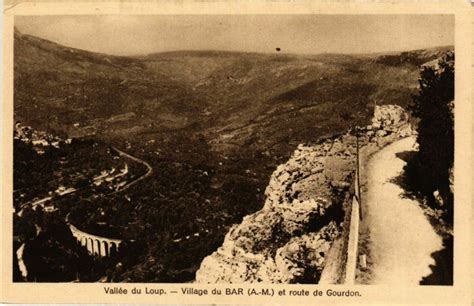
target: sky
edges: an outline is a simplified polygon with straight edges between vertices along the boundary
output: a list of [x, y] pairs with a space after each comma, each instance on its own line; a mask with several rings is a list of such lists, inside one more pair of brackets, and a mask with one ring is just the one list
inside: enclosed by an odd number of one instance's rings
[[71, 47], [97, 52], [119, 55], [134, 55], [179, 50], [217, 50], [274, 53], [278, 47], [281, 53], [310, 54], [327, 53], [370, 53], [409, 50], [439, 46], [454, 45], [454, 19], [452, 15], [139, 15], [106, 15], [84, 16], [15, 16], [15, 27], [23, 33], [41, 37]]

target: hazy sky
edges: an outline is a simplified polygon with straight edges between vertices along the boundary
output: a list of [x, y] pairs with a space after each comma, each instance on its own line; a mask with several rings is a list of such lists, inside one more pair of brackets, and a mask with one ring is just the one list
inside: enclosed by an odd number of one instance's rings
[[119, 16], [105, 15], [101, 16], [15, 16], [15, 26], [22, 32], [54, 41], [67, 46], [93, 51], [120, 55], [139, 54], [176, 50], [230, 50], [272, 53], [277, 47], [286, 53], [365, 53], [406, 50], [454, 44], [454, 18], [449, 15], [226, 15], [156, 15], [152, 16], [124, 15]]

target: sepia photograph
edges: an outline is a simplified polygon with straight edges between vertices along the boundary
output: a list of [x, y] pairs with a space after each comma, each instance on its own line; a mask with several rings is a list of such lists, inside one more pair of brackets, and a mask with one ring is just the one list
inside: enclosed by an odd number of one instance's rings
[[[88, 15], [14, 15], [13, 60], [13, 200], [12, 282], [18, 283], [123, 283], [393, 285], [402, 286], [453, 285], [454, 200], [455, 18], [454, 14], [273, 14]], [[334, 296], [357, 296], [358, 292], [332, 290]]]

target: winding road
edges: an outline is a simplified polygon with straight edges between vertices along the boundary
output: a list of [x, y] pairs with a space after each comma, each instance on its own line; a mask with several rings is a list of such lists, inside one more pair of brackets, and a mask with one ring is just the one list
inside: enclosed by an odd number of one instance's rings
[[418, 285], [423, 277], [431, 273], [430, 265], [435, 265], [432, 253], [442, 249], [442, 238], [435, 231], [424, 214], [418, 202], [407, 198], [403, 197], [404, 190], [398, 185], [392, 181], [399, 176], [406, 163], [395, 154], [407, 151], [413, 151], [416, 141], [415, 137], [408, 137], [395, 142], [375, 154], [369, 161], [366, 169], [367, 173], [367, 191], [364, 206], [366, 213], [364, 220], [364, 227], [368, 230], [367, 245], [369, 256], [371, 262], [369, 284]]
[[125, 185], [117, 190], [111, 193], [112, 194], [113, 194], [124, 191], [134, 185], [150, 176], [153, 172], [153, 169], [149, 163], [143, 160], [133, 156], [127, 153], [116, 148], [113, 148], [120, 156], [128, 158], [138, 163], [140, 163], [146, 167], [146, 172], [145, 174], [130, 182]]

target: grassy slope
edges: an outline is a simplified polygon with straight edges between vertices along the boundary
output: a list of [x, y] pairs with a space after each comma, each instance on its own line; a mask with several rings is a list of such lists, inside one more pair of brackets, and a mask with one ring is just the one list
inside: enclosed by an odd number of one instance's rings
[[[160, 53], [138, 58], [119, 57], [71, 49], [38, 38], [15, 33], [15, 118], [40, 129], [56, 129], [74, 135], [93, 130], [98, 138], [122, 148], [125, 140], [132, 143], [131, 153], [146, 160], [156, 169], [146, 185], [137, 186], [127, 192], [137, 206], [135, 210], [125, 216], [117, 216], [118, 220], [131, 219], [129, 238], [142, 242], [140, 251], [134, 252], [135, 260], [124, 260], [125, 271], [115, 272], [117, 279], [148, 281], [183, 281], [191, 279], [201, 260], [221, 244], [227, 227], [244, 216], [259, 209], [263, 203], [263, 192], [269, 176], [277, 164], [283, 162], [300, 142], [312, 142], [322, 137], [343, 132], [351, 125], [364, 123], [371, 117], [373, 103], [406, 105], [417, 86], [418, 64], [438, 57], [446, 48], [391, 55], [353, 56], [328, 54], [309, 56], [208, 51], [189, 51]], [[184, 235], [191, 235], [190, 239], [174, 245], [171, 241]], [[192, 236], [196, 232], [202, 233], [199, 237]], [[124, 199], [115, 198], [114, 204]]]

